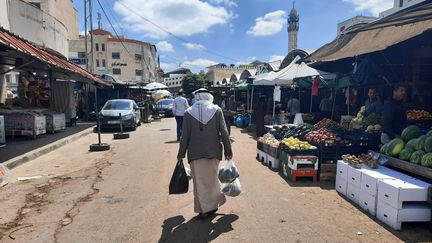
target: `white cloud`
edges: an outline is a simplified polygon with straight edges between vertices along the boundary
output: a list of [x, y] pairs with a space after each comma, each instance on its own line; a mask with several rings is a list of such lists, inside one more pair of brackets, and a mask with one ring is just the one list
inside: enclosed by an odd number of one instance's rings
[[364, 11], [370, 11], [373, 15], [378, 16], [379, 13], [389, 9], [393, 7], [394, 0], [343, 0], [343, 2], [347, 2], [352, 4], [355, 5], [355, 10], [359, 12]]
[[233, 0], [209, 0], [210, 3], [217, 5], [225, 5], [229, 7], [236, 7], [238, 6], [236, 2]]
[[208, 32], [212, 26], [225, 24], [232, 18], [231, 14], [223, 6], [214, 6], [209, 3], [198, 0], [147, 0], [144, 5], [142, 0], [117, 0], [114, 5], [115, 11], [123, 17], [122, 20], [128, 28], [139, 33], [144, 33], [145, 36], [153, 38], [160, 38], [168, 36], [168, 33], [153, 25], [144, 19], [145, 18], [156, 24], [165, 30], [179, 36], [190, 36], [194, 34]]
[[198, 67], [205, 68], [209, 66], [217, 64], [217, 62], [210, 60], [202, 58], [200, 58], [190, 61], [186, 61], [182, 63], [182, 66], [187, 66]]
[[206, 49], [205, 46], [204, 46], [200, 44], [194, 43], [190, 43], [191, 42], [187, 43], [183, 43], [183, 47], [184, 45], [187, 49], [192, 50], [194, 50], [201, 51]]
[[156, 45], [159, 51], [164, 52], [173, 52], [174, 50], [174, 49], [172, 45], [172, 44], [166, 41], [161, 41], [156, 44]]
[[280, 10], [268, 13], [262, 17], [258, 17], [254, 26], [251, 27], [247, 32], [248, 35], [257, 36], [268, 36], [273, 35], [279, 33], [282, 29], [286, 21], [286, 12], [281, 10]]
[[271, 57], [270, 55], [270, 59], [269, 62], [278, 61], [282, 61], [285, 57], [286, 56], [276, 55], [272, 55]]

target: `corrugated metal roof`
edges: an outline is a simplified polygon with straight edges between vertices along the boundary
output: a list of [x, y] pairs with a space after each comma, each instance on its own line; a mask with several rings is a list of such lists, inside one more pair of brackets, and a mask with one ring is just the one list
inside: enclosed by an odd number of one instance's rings
[[306, 60], [311, 61], [333, 61], [345, 58], [354, 57], [360, 55], [383, 50], [389, 47], [412, 38], [418, 36], [427, 31], [432, 29], [432, 3], [429, 2], [400, 12], [374, 22], [358, 29], [353, 30], [343, 34], [333, 41], [325, 45], [307, 57]]
[[87, 71], [76, 65], [70, 62], [39, 48], [32, 44], [28, 41], [17, 36], [2, 28], [0, 28], [0, 44], [8, 48], [18, 52], [26, 54], [39, 61], [56, 67], [60, 69], [65, 71], [70, 72], [77, 74], [86, 80], [89, 81], [104, 85], [111, 86], [111, 84], [106, 82]]

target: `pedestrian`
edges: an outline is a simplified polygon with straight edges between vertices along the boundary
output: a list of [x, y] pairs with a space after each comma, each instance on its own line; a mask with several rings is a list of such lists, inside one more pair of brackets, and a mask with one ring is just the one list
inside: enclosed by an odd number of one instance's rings
[[177, 94], [179, 95], [174, 99], [173, 104], [173, 114], [175, 117], [176, 122], [177, 126], [177, 141], [180, 141], [181, 135], [182, 137], [183, 120], [185, 111], [189, 108], [188, 100], [184, 97], [184, 93], [185, 92], [181, 91]]
[[377, 90], [374, 88], [370, 88], [368, 91], [368, 98], [365, 102], [365, 116], [367, 116], [373, 113], [375, 113], [381, 115], [383, 107], [383, 106], [380, 100], [377, 95]]
[[226, 200], [224, 194], [221, 193], [220, 183], [218, 179], [218, 171], [219, 163], [222, 159], [222, 151], [221, 140], [223, 145], [223, 150], [226, 160], [232, 159], [232, 151], [228, 133], [221, 108], [213, 103], [213, 96], [205, 89], [200, 89], [195, 92], [196, 103], [186, 111], [184, 115], [183, 134], [181, 138], [179, 151], [177, 157], [179, 161], [183, 160], [187, 152], [188, 161], [190, 165], [194, 188], [194, 210], [198, 215], [199, 218], [204, 218], [215, 213], [220, 206], [224, 204]]
[[294, 92], [293, 92], [289, 101], [288, 102], [287, 107], [287, 111], [289, 111], [290, 115], [290, 123], [294, 123], [294, 119], [296, 114], [299, 113], [301, 113], [300, 102], [296, 97]]
[[403, 130], [407, 125], [407, 121], [406, 110], [404, 106], [404, 101], [406, 97], [406, 87], [400, 85], [396, 85], [393, 89], [393, 96], [384, 103], [382, 123], [383, 130], [381, 136], [381, 142], [384, 144], [388, 142], [395, 137], [400, 135]]
[[265, 95], [264, 97], [260, 97], [258, 102], [256, 105], [255, 110], [256, 128], [256, 136], [258, 137], [262, 137], [265, 133], [265, 129], [264, 120], [266, 103], [265, 102]]
[[236, 104], [234, 95], [231, 95], [227, 100], [226, 95], [222, 94], [224, 97], [221, 107], [223, 111], [225, 121], [229, 135], [230, 135], [231, 129], [231, 125], [233, 124], [235, 113], [236, 115]]
[[332, 104], [331, 100], [328, 95], [325, 95], [323, 99], [321, 101], [319, 107], [321, 114], [323, 118], [331, 118], [332, 108]]

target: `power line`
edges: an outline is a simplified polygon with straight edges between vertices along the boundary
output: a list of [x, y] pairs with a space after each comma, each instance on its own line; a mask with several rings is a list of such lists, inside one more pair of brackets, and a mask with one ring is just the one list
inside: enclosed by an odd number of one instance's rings
[[133, 56], [135, 55], [132, 55], [126, 47], [122, 39], [118, 34], [116, 30], [111, 22], [111, 21], [106, 13], [106, 12], [101, 3], [100, 0], [97, 0], [98, 3], [100, 7], [108, 21], [114, 32], [116, 36], [120, 41], [122, 45], [129, 55]]
[[[187, 43], [192, 43], [176, 35], [160, 26], [147, 18], [138, 13], [124, 4], [120, 1], [117, 1], [117, 3], [128, 9], [130, 11], [139, 17], [153, 25], [159, 29], [163, 31], [177, 39], [182, 42]], [[225, 56], [213, 51], [205, 49], [204, 51], [213, 55], [229, 60], [237, 62], [238, 60], [228, 57]]]

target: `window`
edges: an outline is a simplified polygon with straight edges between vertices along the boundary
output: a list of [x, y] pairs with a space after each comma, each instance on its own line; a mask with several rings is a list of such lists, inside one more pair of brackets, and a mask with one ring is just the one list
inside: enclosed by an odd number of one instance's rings
[[78, 52], [78, 58], [82, 59], [80, 58], [86, 58], [86, 56], [85, 52]]
[[135, 59], [136, 61], [140, 61], [143, 60], [143, 56], [140, 54], [135, 54]]
[[113, 52], [112, 55], [112, 59], [120, 59], [120, 53], [118, 52]]
[[9, 74], [5, 75], [6, 83], [11, 83], [11, 76], [12, 75]]
[[96, 59], [96, 67], [100, 67], [100, 60], [98, 59]]
[[121, 69], [119, 68], [113, 68], [113, 75], [121, 75]]
[[99, 51], [99, 44], [97, 43], [96, 42], [95, 47], [96, 51]]
[[143, 74], [143, 70], [137, 70], [139, 69], [135, 70], [136, 72], [136, 76], [142, 76]]
[[403, 7], [403, 0], [399, 0], [399, 7]]
[[103, 42], [101, 45], [101, 51], [105, 51], [105, 44]]
[[104, 59], [102, 59], [102, 67], [106, 67], [106, 60]]

